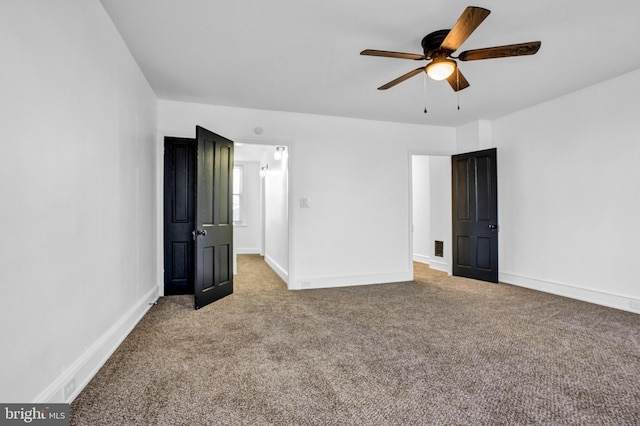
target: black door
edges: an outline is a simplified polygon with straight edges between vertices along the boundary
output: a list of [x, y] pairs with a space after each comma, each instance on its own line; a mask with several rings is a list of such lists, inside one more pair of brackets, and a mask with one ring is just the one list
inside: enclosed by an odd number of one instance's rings
[[453, 253], [453, 275], [467, 277], [492, 282], [498, 282], [498, 232], [497, 209], [497, 179], [496, 148], [452, 156], [452, 221], [453, 233], [452, 237]]
[[232, 204], [233, 142], [201, 127], [196, 126], [197, 149], [196, 214], [193, 236], [195, 243], [195, 279], [194, 284], [195, 308], [198, 309], [233, 292], [233, 225]]
[[165, 137], [164, 169], [164, 295], [181, 294], [193, 294], [194, 290], [193, 271], [193, 240], [192, 233], [194, 229], [195, 209], [196, 156], [196, 145], [194, 139]]

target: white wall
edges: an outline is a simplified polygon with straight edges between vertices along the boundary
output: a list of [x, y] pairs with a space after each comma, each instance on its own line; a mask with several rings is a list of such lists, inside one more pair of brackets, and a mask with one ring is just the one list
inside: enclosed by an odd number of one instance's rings
[[156, 298], [155, 256], [154, 137], [157, 103], [153, 93], [99, 1], [61, 0], [57, 1], [13, 1], [0, 3], [1, 101], [0, 187], [2, 236], [0, 250], [0, 315], [2, 350], [0, 354], [0, 402], [68, 402], [96, 370]]
[[640, 168], [637, 163], [640, 158], [640, 105], [637, 100], [640, 89], [640, 69], [619, 77], [554, 100], [493, 121], [492, 126], [493, 140], [498, 156], [500, 237], [500, 280], [507, 282], [629, 310], [640, 311], [640, 289], [636, 265], [640, 232], [633, 221], [640, 210]]
[[413, 261], [429, 264], [433, 253], [433, 245], [431, 235], [431, 213], [430, 190], [429, 156], [424, 156], [414, 155], [412, 158], [412, 173], [413, 227]]
[[[440, 270], [452, 275], [452, 228], [451, 193], [451, 156], [429, 156], [430, 187], [431, 223], [431, 253], [430, 268]], [[436, 257], [434, 254], [434, 240], [443, 241], [444, 257]]]
[[[413, 176], [413, 219], [414, 227], [413, 242], [414, 252], [413, 257], [415, 261], [429, 264], [431, 268], [452, 274], [451, 231], [451, 156], [413, 156], [412, 172]], [[435, 240], [443, 241], [444, 251], [444, 256], [435, 256]]]
[[[292, 289], [398, 281], [412, 278], [412, 254], [410, 250], [410, 154], [453, 154], [456, 148], [455, 129], [442, 127], [381, 122], [312, 115], [163, 101], [159, 101], [159, 140], [165, 135], [193, 137], [195, 125], [199, 124], [228, 138], [250, 143], [259, 139], [264, 143], [287, 145], [290, 149], [289, 166], [289, 245], [291, 256], [289, 266], [289, 285]], [[299, 198], [310, 198], [311, 208], [300, 209]], [[253, 131], [259, 125], [265, 132], [258, 137]]]
[[289, 265], [290, 261], [289, 238], [289, 219], [288, 174], [288, 157], [289, 147], [287, 147], [279, 160], [275, 159], [276, 146], [271, 146], [265, 154], [261, 162], [262, 166], [268, 165], [268, 171], [264, 178], [264, 226], [265, 230], [264, 237], [264, 254], [265, 260], [278, 275], [287, 283], [289, 282]]
[[244, 171], [243, 182], [244, 215], [242, 225], [234, 226], [234, 248], [237, 253], [242, 254], [258, 254], [261, 252], [262, 240], [262, 220], [260, 163], [256, 161], [254, 162], [244, 162], [236, 161], [234, 165], [239, 165], [243, 167]]
[[477, 120], [456, 128], [457, 153], [464, 153], [476, 151], [493, 147], [492, 128], [492, 123], [487, 120]]

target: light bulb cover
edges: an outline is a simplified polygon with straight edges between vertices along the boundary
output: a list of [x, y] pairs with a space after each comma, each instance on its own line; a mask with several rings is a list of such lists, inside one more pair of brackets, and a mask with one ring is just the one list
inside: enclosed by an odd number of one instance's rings
[[427, 65], [425, 70], [429, 77], [437, 81], [443, 80], [449, 77], [455, 71], [456, 67], [456, 62], [450, 59], [442, 58], [437, 58]]
[[283, 146], [276, 146], [276, 149], [274, 153], [274, 159], [277, 160], [281, 160], [285, 151], [285, 147]]

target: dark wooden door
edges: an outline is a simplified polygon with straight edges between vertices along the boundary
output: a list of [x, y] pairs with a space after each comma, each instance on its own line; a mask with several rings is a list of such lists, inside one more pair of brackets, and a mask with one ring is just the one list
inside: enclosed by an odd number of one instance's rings
[[164, 291], [165, 295], [182, 294], [193, 294], [194, 290], [193, 271], [193, 242], [192, 231], [194, 230], [195, 208], [196, 160], [196, 145], [194, 139], [166, 137], [165, 142], [164, 167]]
[[234, 147], [233, 142], [201, 127], [197, 126], [196, 131], [197, 148], [196, 215], [194, 232], [195, 246], [195, 308], [198, 309], [233, 292], [233, 235], [232, 190], [233, 162]]
[[498, 230], [497, 197], [497, 177], [496, 148], [452, 156], [452, 223], [453, 233], [452, 237], [453, 253], [453, 275], [467, 277], [492, 282], [498, 282]]

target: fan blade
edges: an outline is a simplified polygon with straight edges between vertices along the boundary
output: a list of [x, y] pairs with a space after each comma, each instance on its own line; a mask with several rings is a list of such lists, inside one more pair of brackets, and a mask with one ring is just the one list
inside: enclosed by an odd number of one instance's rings
[[479, 7], [469, 6], [464, 11], [454, 26], [449, 32], [439, 48], [449, 50], [452, 52], [456, 51], [470, 35], [483, 21], [490, 13], [489, 10]]
[[509, 57], [516, 56], [532, 55], [538, 52], [541, 45], [541, 41], [531, 42], [494, 47], [471, 50], [463, 52], [458, 56], [461, 61], [481, 60], [485, 59]]
[[456, 68], [456, 71], [449, 76], [447, 80], [454, 91], [462, 90], [470, 86], [469, 82], [468, 82], [464, 76], [459, 70], [459, 68]]
[[363, 55], [396, 58], [407, 59], [420, 60], [425, 59], [424, 55], [408, 53], [397, 52], [366, 49], [359, 54]]
[[407, 73], [384, 85], [378, 88], [378, 90], [385, 90], [390, 88], [422, 72], [424, 72], [425, 68], [424, 67], [420, 67]]

